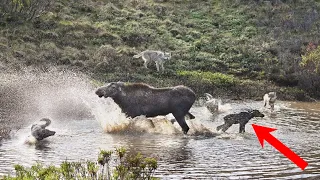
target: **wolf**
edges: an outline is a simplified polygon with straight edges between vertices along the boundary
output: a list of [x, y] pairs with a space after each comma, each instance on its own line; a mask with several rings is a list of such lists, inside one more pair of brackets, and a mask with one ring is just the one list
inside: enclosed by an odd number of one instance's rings
[[205, 104], [206, 108], [213, 114], [217, 113], [219, 109], [219, 103], [217, 99], [214, 99], [212, 95], [208, 93], [205, 93], [206, 97], [207, 102], [206, 100]]
[[147, 65], [150, 61], [154, 61], [156, 65], [157, 70], [159, 73], [160, 69], [160, 65], [162, 69], [163, 72], [164, 70], [164, 65], [163, 65], [166, 60], [170, 60], [171, 56], [171, 53], [164, 52], [160, 51], [148, 50], [146, 50], [138, 54], [133, 56], [133, 58], [137, 58], [142, 57], [143, 61], [144, 59], [144, 64], [145, 68], [148, 68]]
[[45, 128], [51, 124], [51, 120], [47, 118], [43, 118], [39, 121], [44, 121], [47, 123], [43, 124], [33, 124], [31, 128], [31, 133], [34, 138], [38, 141], [42, 140], [50, 136], [52, 136], [57, 132], [53, 131], [47, 129]]
[[264, 100], [264, 107], [268, 106], [266, 105], [269, 104], [272, 112], [274, 109], [274, 105], [277, 98], [276, 93], [277, 92], [270, 92], [266, 94], [265, 94], [263, 98]]

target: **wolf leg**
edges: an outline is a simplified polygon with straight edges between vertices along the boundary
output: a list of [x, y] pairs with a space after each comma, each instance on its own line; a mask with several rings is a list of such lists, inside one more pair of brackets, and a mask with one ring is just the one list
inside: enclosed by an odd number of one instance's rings
[[218, 132], [222, 127], [222, 129], [223, 133], [224, 132], [233, 125], [231, 124], [226, 123], [222, 125], [221, 125], [216, 128]]
[[149, 61], [147, 60], [149, 59], [147, 59], [142, 56], [142, 58], [144, 61], [144, 67], [148, 69], [147, 65]]
[[155, 61], [157, 70], [159, 72], [160, 71], [159, 66], [159, 62], [157, 61]]
[[239, 133], [244, 133], [245, 131], [245, 127], [246, 123], [239, 123]]
[[164, 64], [165, 63], [161, 62], [162, 71], [164, 71]]
[[274, 103], [269, 103], [271, 108], [271, 111], [274, 111]]

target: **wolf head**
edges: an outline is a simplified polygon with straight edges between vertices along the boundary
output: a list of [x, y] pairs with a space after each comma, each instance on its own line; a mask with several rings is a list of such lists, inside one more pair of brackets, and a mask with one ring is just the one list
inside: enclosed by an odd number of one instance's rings
[[171, 58], [171, 53], [169, 52], [164, 52], [164, 54], [163, 59], [168, 60], [172, 59]]

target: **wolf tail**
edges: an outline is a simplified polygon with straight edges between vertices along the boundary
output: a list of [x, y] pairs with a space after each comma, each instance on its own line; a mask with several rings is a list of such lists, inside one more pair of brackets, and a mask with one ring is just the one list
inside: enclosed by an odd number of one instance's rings
[[51, 120], [47, 118], [44, 118], [39, 121], [43, 121], [47, 122], [43, 125], [40, 126], [43, 128], [44, 128], [50, 125], [51, 124]]
[[213, 96], [211, 94], [207, 93], [205, 93], [206, 99], [209, 100], [213, 99]]
[[134, 55], [133, 58], [138, 58], [142, 56], [141, 52], [140, 54]]

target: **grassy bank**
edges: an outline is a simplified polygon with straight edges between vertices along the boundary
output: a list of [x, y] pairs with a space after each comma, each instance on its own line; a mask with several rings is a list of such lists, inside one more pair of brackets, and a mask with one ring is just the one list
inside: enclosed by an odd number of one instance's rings
[[[294, 0], [274, 0], [269, 1], [259, 0], [254, 1], [208, 0], [201, 1], [189, 0], [185, 1], [179, 0], [170, 1], [164, 0], [123, 0], [119, 1], [107, 0], [52, 0], [50, 4], [46, 4], [42, 11], [31, 17], [27, 12], [10, 14], [10, 7], [0, 9], [0, 70], [6, 70], [10, 69], [15, 71], [27, 66], [34, 66], [45, 70], [51, 66], [78, 70], [89, 74], [98, 81], [136, 81], [149, 83], [155, 86], [163, 86], [185, 84], [192, 87], [200, 96], [206, 91], [216, 96], [226, 97], [236, 99], [262, 99], [262, 95], [266, 92], [274, 90], [278, 92], [280, 99], [289, 100], [308, 100], [319, 97], [317, 90], [320, 86], [320, 77], [313, 65], [312, 57], [302, 63], [302, 57], [306, 57], [318, 46], [319, 38], [319, 5], [317, 1]], [[165, 64], [166, 71], [161, 73], [155, 72], [155, 66], [150, 64], [150, 70], [144, 69], [142, 59], [133, 59], [132, 56], [146, 48], [172, 52], [172, 59]], [[20, 9], [28, 8], [27, 4]], [[310, 43], [315, 46], [310, 47]]]

